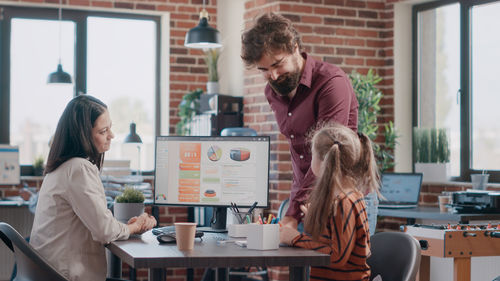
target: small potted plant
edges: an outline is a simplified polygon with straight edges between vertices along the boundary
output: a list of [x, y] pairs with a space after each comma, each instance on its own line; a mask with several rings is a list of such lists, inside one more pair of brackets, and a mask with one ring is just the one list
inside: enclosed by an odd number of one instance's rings
[[144, 202], [145, 198], [143, 194], [140, 190], [135, 189], [131, 187], [126, 187], [121, 195], [120, 195], [115, 198], [114, 209], [114, 215], [116, 219], [126, 224], [130, 218], [141, 215], [144, 211]]
[[35, 176], [42, 176], [44, 171], [44, 157], [40, 155], [39, 156], [35, 158], [33, 165], [33, 172]]
[[207, 94], [218, 94], [219, 92], [219, 84], [218, 65], [218, 61], [220, 54], [220, 53], [219, 49], [209, 49], [205, 51], [205, 62], [208, 68]]
[[450, 153], [448, 137], [446, 129], [440, 128], [414, 128], [413, 141], [415, 164], [415, 171], [418, 172], [423, 173], [423, 180], [426, 182], [443, 182], [449, 180], [450, 168]]

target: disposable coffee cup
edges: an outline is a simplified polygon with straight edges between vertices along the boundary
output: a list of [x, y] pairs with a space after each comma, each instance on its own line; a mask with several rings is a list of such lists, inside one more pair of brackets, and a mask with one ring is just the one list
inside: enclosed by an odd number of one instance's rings
[[488, 182], [489, 176], [489, 174], [472, 174], [471, 176], [472, 188], [474, 189], [481, 190], [485, 190]]
[[194, 244], [196, 229], [196, 223], [180, 222], [178, 223], [174, 223], [175, 227], [176, 235], [176, 240], [177, 248], [182, 251], [188, 250], [192, 250], [194, 248]]
[[440, 195], [439, 197], [438, 195], [439, 203], [440, 212], [448, 212], [448, 208], [447, 204], [450, 204], [451, 200], [451, 196], [447, 195]]

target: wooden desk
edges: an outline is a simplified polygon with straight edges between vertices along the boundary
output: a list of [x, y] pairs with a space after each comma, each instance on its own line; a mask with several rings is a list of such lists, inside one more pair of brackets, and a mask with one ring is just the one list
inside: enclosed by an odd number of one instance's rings
[[451, 221], [457, 222], [461, 224], [467, 224], [471, 221], [486, 220], [484, 221], [493, 220], [500, 220], [500, 213], [492, 214], [464, 214], [442, 213], [440, 212], [438, 207], [430, 207], [420, 206], [416, 208], [402, 209], [388, 209], [378, 208], [378, 216], [382, 216], [403, 218], [407, 218], [407, 224], [415, 224], [415, 219], [426, 219], [430, 220]]
[[166, 277], [166, 268], [175, 267], [194, 268], [198, 267], [209, 268], [221, 268], [251, 266], [290, 266], [290, 281], [301, 281], [306, 280], [306, 267], [311, 266], [327, 266], [331, 256], [314, 251], [290, 247], [281, 247], [277, 250], [260, 251], [243, 248], [232, 243], [227, 243], [223, 245], [217, 245], [217, 239], [221, 234], [206, 233], [201, 242], [197, 237], [195, 241], [195, 248], [191, 251], [179, 251], [175, 244], [160, 245], [153, 234], [149, 231], [141, 236], [124, 241], [117, 241], [110, 243], [107, 247], [113, 254], [132, 267], [137, 268], [149, 268], [149, 281], [164, 281]]

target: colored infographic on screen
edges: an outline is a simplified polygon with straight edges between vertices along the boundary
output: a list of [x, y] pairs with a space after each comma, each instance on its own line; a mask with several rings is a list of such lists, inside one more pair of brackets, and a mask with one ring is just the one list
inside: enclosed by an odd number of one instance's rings
[[268, 139], [259, 137], [248, 140], [241, 140], [220, 138], [202, 138], [198, 140], [194, 140], [170, 137], [163, 140], [157, 139], [155, 203], [190, 205], [224, 206], [234, 202], [244, 205], [250, 205], [257, 200], [261, 205], [267, 205], [268, 187], [269, 145]]

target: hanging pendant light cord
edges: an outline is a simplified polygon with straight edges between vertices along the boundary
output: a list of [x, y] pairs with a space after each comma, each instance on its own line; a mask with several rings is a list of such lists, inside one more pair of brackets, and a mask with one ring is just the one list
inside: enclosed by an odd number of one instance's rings
[[59, 0], [58, 18], [59, 31], [58, 38], [58, 50], [59, 60], [59, 64], [61, 64], [61, 46], [62, 32], [61, 28], [62, 22], [62, 0]]

